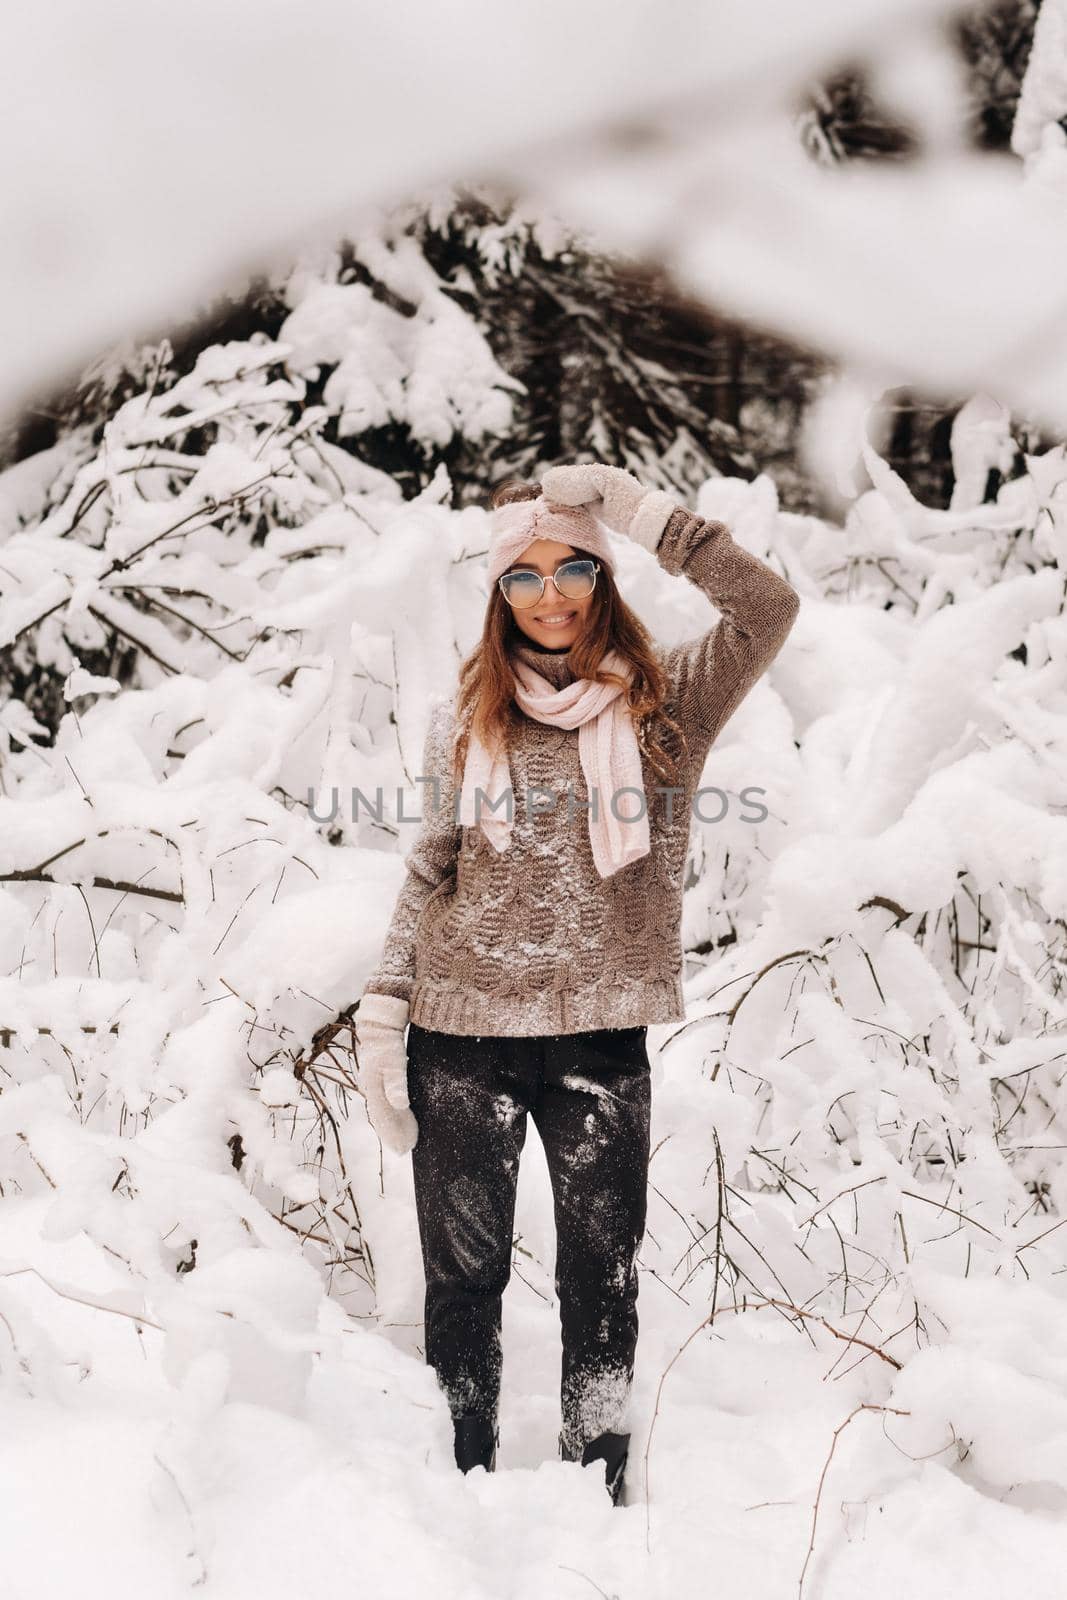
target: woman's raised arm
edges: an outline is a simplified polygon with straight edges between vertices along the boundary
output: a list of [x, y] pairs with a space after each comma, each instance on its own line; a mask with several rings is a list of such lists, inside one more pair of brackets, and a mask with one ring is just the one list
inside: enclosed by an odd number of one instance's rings
[[747, 693], [772, 662], [787, 638], [799, 609], [800, 595], [785, 578], [734, 540], [725, 522], [701, 518], [680, 505], [672, 512], [653, 551], [666, 572], [684, 576], [700, 588], [722, 616], [707, 632], [665, 651], [665, 663], [676, 691], [680, 721], [688, 736], [692, 728], [709, 746]]

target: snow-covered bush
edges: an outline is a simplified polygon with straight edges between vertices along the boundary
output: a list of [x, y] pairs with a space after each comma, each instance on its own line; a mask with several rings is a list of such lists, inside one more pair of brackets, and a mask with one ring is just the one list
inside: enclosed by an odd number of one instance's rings
[[[377, 1187], [378, 1143], [353, 1107], [352, 1058], [342, 1037], [320, 1052], [321, 1032], [358, 993], [381, 932], [400, 862], [381, 851], [400, 831], [368, 813], [327, 822], [329, 791], [408, 785], [417, 764], [427, 690], [454, 666], [451, 589], [475, 582], [475, 563], [456, 561], [465, 536], [476, 553], [479, 521], [446, 510], [447, 478], [407, 505], [396, 485], [323, 436], [331, 419], [343, 434], [390, 415], [430, 445], [507, 426], [511, 387], [479, 333], [412, 260], [379, 261], [419, 302], [414, 317], [377, 305], [368, 292], [294, 273], [283, 337], [210, 347], [172, 388], [133, 396], [108, 421], [98, 450], [78, 431], [37, 487], [46, 504], [4, 541], [3, 678], [33, 686], [33, 705], [9, 692], [1, 717], [0, 1048], [6, 1080], [0, 1102], [0, 1177], [5, 1195], [49, 1194], [48, 1236], [83, 1231], [124, 1266], [183, 1348], [188, 1306], [205, 1307], [206, 1284], [228, 1305], [249, 1276], [232, 1252], [257, 1245], [299, 1266], [302, 1248], [346, 1290], [375, 1284], [352, 1164], [369, 1190]], [[285, 1304], [281, 1266], [262, 1261], [262, 1306]], [[328, 369], [325, 403], [307, 404], [307, 384]], [[54, 741], [38, 718], [63, 696]]]

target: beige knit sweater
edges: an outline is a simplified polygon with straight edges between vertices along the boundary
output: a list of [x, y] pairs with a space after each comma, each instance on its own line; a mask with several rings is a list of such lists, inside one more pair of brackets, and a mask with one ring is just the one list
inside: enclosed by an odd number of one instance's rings
[[[450, 765], [453, 724], [451, 702], [439, 702], [431, 712], [420, 777], [441, 776], [439, 807], [428, 782], [421, 785], [421, 822], [378, 965], [363, 989], [408, 1000], [411, 1020], [423, 1027], [461, 1035], [546, 1035], [683, 1020], [681, 920], [691, 801], [711, 745], [725, 723], [780, 650], [794, 622], [800, 598], [789, 582], [734, 541], [726, 525], [679, 508], [671, 514], [654, 554], [667, 572], [684, 575], [701, 588], [722, 616], [706, 634], [658, 652], [671, 685], [666, 708], [684, 730], [690, 746], [673, 798], [655, 791], [661, 781], [642, 754], [650, 833], [650, 853], [605, 879], [598, 876], [589, 842], [586, 788], [578, 754], [578, 730], [559, 730], [524, 716], [520, 735], [509, 752], [515, 821], [507, 849], [499, 855], [479, 828], [456, 826]], [[545, 652], [524, 639], [513, 648], [557, 687], [575, 680], [566, 653]], [[662, 745], [681, 761], [678, 737], [666, 729]], [[554, 810], [536, 785], [556, 792]]]

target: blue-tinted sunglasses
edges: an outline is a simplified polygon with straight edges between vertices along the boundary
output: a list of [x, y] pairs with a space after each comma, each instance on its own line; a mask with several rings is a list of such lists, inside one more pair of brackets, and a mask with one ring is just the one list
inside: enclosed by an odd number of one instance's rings
[[[562, 563], [551, 577], [557, 591], [563, 598], [583, 599], [593, 592], [600, 564], [589, 558], [573, 558]], [[526, 609], [539, 603], [544, 594], [547, 580], [534, 570], [521, 569], [504, 573], [497, 580], [506, 600], [513, 608]]]

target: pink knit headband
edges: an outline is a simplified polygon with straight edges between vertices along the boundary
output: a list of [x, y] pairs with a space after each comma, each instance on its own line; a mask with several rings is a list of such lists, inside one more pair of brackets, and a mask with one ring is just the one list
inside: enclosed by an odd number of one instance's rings
[[491, 532], [488, 554], [488, 579], [490, 590], [501, 575], [517, 560], [531, 543], [540, 538], [562, 542], [584, 550], [600, 559], [614, 575], [615, 565], [606, 532], [588, 505], [568, 506], [551, 502], [540, 494], [536, 499], [511, 502], [491, 512]]

